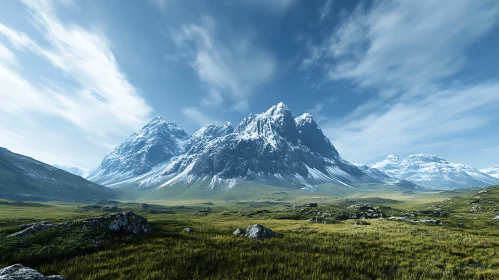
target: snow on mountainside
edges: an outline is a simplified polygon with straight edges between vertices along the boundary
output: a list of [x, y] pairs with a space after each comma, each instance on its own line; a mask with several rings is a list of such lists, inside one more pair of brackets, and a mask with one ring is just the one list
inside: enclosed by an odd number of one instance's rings
[[499, 165], [496, 166], [480, 170], [482, 172], [489, 175], [490, 176], [497, 178], [499, 178]]
[[341, 158], [336, 150], [309, 114], [303, 115], [295, 119], [285, 104], [279, 103], [262, 114], [252, 114], [242, 120], [234, 132], [201, 144], [191, 149], [166, 168], [161, 175], [166, 181], [163, 186], [180, 183], [188, 185], [198, 182], [208, 181], [210, 188], [229, 188], [241, 181], [255, 181], [271, 185], [278, 185], [296, 188], [314, 189], [317, 184], [332, 184], [350, 188], [354, 188], [369, 184], [382, 184], [387, 183], [374, 177]]
[[402, 160], [393, 155], [389, 155], [385, 160], [370, 165], [370, 167], [380, 170], [392, 177], [410, 181], [417, 184], [428, 188], [439, 189], [466, 188], [493, 185], [499, 183], [499, 179], [495, 178], [484, 173], [477, 169], [470, 166], [450, 162], [441, 157], [435, 155], [421, 154], [416, 154], [409, 156]]
[[[282, 186], [290, 188], [314, 190], [318, 185], [326, 184], [355, 189], [360, 188], [375, 188], [380, 186], [415, 189], [415, 185], [406, 181], [390, 178], [386, 174], [382, 176], [358, 167], [342, 159], [335, 148], [319, 127], [309, 113], [295, 118], [286, 105], [280, 103], [260, 114], [251, 114], [242, 120], [235, 130], [230, 123], [223, 125], [211, 125], [201, 128], [190, 137], [173, 123], [156, 118], [138, 133], [134, 134], [121, 145], [106, 156], [99, 167], [93, 170], [88, 178], [112, 187], [134, 187], [138, 188], [176, 186], [189, 186], [196, 184], [212, 188], [230, 188], [239, 182], [250, 181], [275, 186]], [[157, 145], [161, 148], [151, 149]]]
[[103, 184], [108, 185], [138, 176], [151, 171], [154, 167], [169, 161], [171, 159], [184, 153], [190, 136], [174, 122], [164, 120], [160, 117], [156, 117], [147, 124], [138, 132], [133, 134], [120, 145], [108, 154], [107, 154], [98, 167], [90, 171], [86, 178], [92, 181]]

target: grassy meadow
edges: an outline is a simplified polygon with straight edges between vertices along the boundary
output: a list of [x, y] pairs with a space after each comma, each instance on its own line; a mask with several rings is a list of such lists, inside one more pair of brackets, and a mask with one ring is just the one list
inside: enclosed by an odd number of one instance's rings
[[[339, 197], [309, 195], [300, 197], [281, 193], [258, 200], [225, 200], [208, 202], [204, 200], [168, 201], [148, 201], [147, 208], [136, 202], [101, 201], [82, 203], [17, 202], [0, 200], [0, 268], [17, 262], [30, 266], [45, 274], [60, 274], [72, 279], [499, 279], [499, 221], [492, 220], [499, 212], [499, 186], [490, 188], [486, 191], [472, 190], [408, 195], [384, 193]], [[56, 223], [104, 215], [103, 207], [115, 205], [121, 210], [131, 210], [148, 218], [154, 231], [146, 235], [135, 237], [108, 237], [96, 247], [93, 243], [94, 235], [82, 235], [77, 229], [61, 232], [54, 228], [28, 237], [8, 238], [10, 234], [19, 230], [21, 224], [43, 221]], [[253, 240], [231, 234], [234, 230], [256, 223], [261, 223], [280, 235], [277, 239]], [[350, 206], [359, 204], [375, 206], [385, 213], [383, 219], [366, 219], [371, 225], [354, 225], [355, 219], [344, 219], [356, 211]], [[438, 224], [397, 221], [386, 219], [393, 215], [416, 220], [431, 219], [438, 220]], [[310, 218], [319, 216], [318, 211], [332, 216], [329, 224], [307, 222]], [[302, 207], [307, 202], [317, 202], [319, 207]], [[185, 234], [182, 229], [190, 226], [195, 232]], [[479, 205], [479, 211], [471, 212], [473, 205]]]

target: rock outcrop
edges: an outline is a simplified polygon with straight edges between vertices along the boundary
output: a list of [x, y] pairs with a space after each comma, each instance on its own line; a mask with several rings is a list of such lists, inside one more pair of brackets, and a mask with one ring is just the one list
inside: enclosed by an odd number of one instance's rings
[[255, 224], [247, 227], [245, 236], [248, 238], [255, 239], [266, 239], [276, 237], [276, 235], [271, 229], [267, 228], [260, 224]]
[[14, 237], [29, 236], [35, 233], [52, 228], [54, 225], [48, 222], [44, 221], [41, 222], [32, 224], [22, 225], [21, 228], [24, 228], [21, 231], [11, 234], [10, 237]]
[[59, 275], [45, 276], [37, 271], [28, 267], [26, 267], [20, 264], [15, 264], [10, 266], [0, 269], [0, 280], [65, 280], [65, 277]]
[[131, 211], [126, 212], [121, 212], [116, 214], [98, 217], [82, 221], [82, 230], [103, 229], [107, 229], [113, 232], [121, 232], [125, 234], [141, 234], [146, 233], [151, 231], [150, 225], [144, 217], [137, 215]]

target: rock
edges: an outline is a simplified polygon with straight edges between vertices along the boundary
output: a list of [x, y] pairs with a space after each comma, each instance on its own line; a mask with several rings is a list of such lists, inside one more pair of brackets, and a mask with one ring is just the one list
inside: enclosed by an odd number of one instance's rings
[[236, 229], [233, 233], [235, 235], [240, 235], [245, 234], [245, 230], [240, 228]]
[[354, 225], [371, 225], [370, 223], [364, 220], [358, 220], [354, 222]]
[[48, 222], [44, 221], [43, 222], [25, 225], [21, 225], [21, 228], [25, 228], [24, 229], [18, 232], [12, 234], [8, 237], [10, 237], [29, 236], [35, 233], [49, 229], [53, 227], [54, 227], [54, 225]]
[[471, 212], [482, 212], [484, 210], [482, 206], [478, 204], [474, 204], [476, 205], [473, 205], [470, 211]]
[[494, 216], [493, 220], [498, 221], [499, 221], [499, 215], [495, 217]]
[[193, 231], [193, 229], [191, 228], [185, 228], [182, 230], [186, 233], [192, 233]]
[[418, 221], [410, 219], [406, 217], [399, 217], [393, 216], [387, 219], [392, 220], [402, 221], [406, 222], [417, 223]]
[[114, 232], [122, 232], [126, 234], [139, 234], [146, 233], [151, 231], [150, 226], [147, 221], [147, 219], [141, 216], [137, 215], [131, 211], [126, 212], [121, 212], [113, 215], [103, 216], [82, 221], [83, 226], [82, 227], [83, 230], [97, 229], [101, 228], [106, 228]]
[[484, 190], [479, 191], [478, 194], [488, 193], [488, 191], [484, 189]]
[[245, 236], [252, 239], [265, 239], [269, 238], [276, 237], [276, 235], [271, 229], [267, 228], [260, 224], [255, 224], [247, 227]]
[[58, 275], [49, 276], [45, 276], [37, 271], [28, 267], [26, 267], [20, 264], [15, 264], [10, 266], [0, 269], [0, 280], [62, 280], [66, 279], [65, 277]]
[[419, 222], [424, 223], [439, 224], [444, 224], [441, 221], [433, 219], [422, 219], [424, 220], [420, 220]]
[[318, 207], [318, 204], [316, 203], [309, 203], [305, 206], [312, 207]]

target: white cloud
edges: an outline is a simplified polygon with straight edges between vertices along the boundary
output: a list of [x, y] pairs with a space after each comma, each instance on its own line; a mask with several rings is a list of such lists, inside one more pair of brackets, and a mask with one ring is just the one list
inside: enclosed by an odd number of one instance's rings
[[179, 29], [171, 29], [170, 33], [173, 40], [198, 76], [208, 87], [208, 96], [201, 101], [206, 105], [211, 104], [219, 105], [223, 103], [236, 110], [247, 110], [247, 99], [255, 88], [269, 80], [275, 71], [276, 63], [274, 57], [265, 51], [254, 46], [247, 35], [230, 38], [230, 44], [226, 44], [216, 37], [217, 26], [214, 20], [208, 17], [203, 17], [201, 24], [182, 25]]
[[369, 162], [384, 155], [392, 153], [400, 154], [417, 153], [422, 149], [433, 145], [442, 148], [442, 146], [449, 145], [449, 138], [457, 142], [459, 133], [486, 125], [490, 121], [493, 110], [499, 110], [499, 83], [441, 90], [418, 100], [401, 101], [391, 106], [387, 109], [369, 113], [361, 118], [357, 118], [338, 120], [333, 120], [324, 126], [325, 131], [338, 149], [347, 159], [360, 162]]
[[333, 0], [325, 0], [325, 2], [323, 6], [321, 8], [319, 12], [319, 18], [321, 21], [327, 18], [329, 15], [330, 14], [333, 2]]
[[167, 6], [167, 4], [168, 0], [149, 0], [151, 3], [152, 4], [156, 7], [160, 9], [160, 10], [164, 12], [166, 10]]
[[366, 162], [390, 153], [416, 152], [430, 146], [449, 145], [458, 141], [457, 134], [487, 125], [493, 117], [481, 113], [499, 104], [499, 83], [469, 84], [466, 88], [454, 86], [449, 81], [467, 67], [466, 50], [496, 26], [499, 20], [499, 7], [496, 1], [437, 1], [423, 0], [419, 1], [379, 1], [368, 7], [360, 5], [336, 27], [322, 44], [308, 46], [309, 54], [302, 64], [305, 68], [318, 66], [323, 68], [327, 78], [333, 81], [346, 80], [370, 91], [375, 88], [380, 93], [373, 98], [366, 93], [367, 102], [361, 105], [348, 116], [340, 120], [331, 120], [324, 129], [346, 159], [358, 162]]
[[285, 11], [293, 5], [296, 1], [297, 0], [242, 0], [242, 2], [248, 6], [256, 7], [259, 8], [263, 8], [278, 12], [282, 12]]
[[183, 108], [182, 112], [189, 120], [193, 121], [202, 126], [205, 126], [211, 124], [221, 124], [224, 122], [223, 121], [207, 116], [197, 109], [198, 108], [193, 107], [189, 107], [187, 108]]
[[[64, 86], [55, 79], [50, 79], [42, 86], [34, 83], [25, 78], [17, 68], [8, 66], [5, 62], [12, 61], [12, 52], [0, 51], [0, 78], [2, 86], [0, 97], [5, 105], [0, 106], [0, 110], [12, 118], [19, 117], [27, 118], [34, 114], [40, 114], [68, 122], [80, 129], [87, 136], [104, 145], [119, 142], [131, 132], [147, 122], [151, 109], [140, 95], [139, 90], [134, 87], [120, 69], [107, 40], [104, 36], [84, 29], [78, 26], [65, 24], [57, 17], [54, 2], [46, 1], [26, 1], [31, 16], [30, 21], [40, 32], [47, 44], [42, 47], [24, 33], [0, 23], [0, 36], [4, 36], [19, 53], [30, 52], [41, 57], [52, 67], [59, 70], [62, 78], [72, 80], [73, 87]], [[43, 118], [32, 117], [30, 121], [46, 127], [63, 126], [63, 122], [42, 123]], [[29, 70], [30, 65], [19, 65], [23, 69]], [[43, 73], [38, 73], [43, 77]]]

